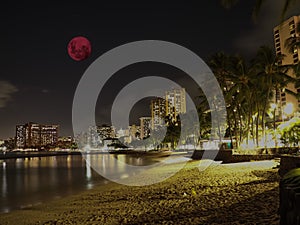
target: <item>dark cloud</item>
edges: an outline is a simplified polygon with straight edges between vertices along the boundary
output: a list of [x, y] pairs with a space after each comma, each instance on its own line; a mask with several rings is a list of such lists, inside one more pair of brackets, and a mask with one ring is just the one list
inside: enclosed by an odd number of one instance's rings
[[7, 102], [11, 100], [14, 93], [18, 91], [18, 90], [14, 85], [7, 81], [0, 80], [0, 108], [4, 108], [7, 104]]
[[[281, 12], [283, 7], [284, 1], [280, 0], [268, 0], [263, 6], [260, 12], [256, 22], [253, 22], [253, 29], [249, 30], [244, 30], [240, 36], [235, 40], [235, 47], [241, 52], [247, 55], [254, 55], [259, 47], [263, 45], [268, 45], [273, 46], [273, 28], [278, 25], [281, 21]], [[294, 15], [300, 15], [300, 1], [298, 3], [292, 6], [288, 11], [284, 19], [286, 19]]]

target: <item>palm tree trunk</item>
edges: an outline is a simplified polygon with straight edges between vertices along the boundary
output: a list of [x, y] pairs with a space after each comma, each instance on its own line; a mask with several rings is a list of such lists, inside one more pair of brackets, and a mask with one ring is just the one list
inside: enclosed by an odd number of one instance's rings
[[264, 147], [266, 147], [266, 140], [265, 125], [265, 116], [267, 108], [269, 98], [270, 92], [270, 88], [268, 88], [267, 95], [265, 101], [265, 103], [263, 107], [262, 116], [261, 127], [262, 125], [262, 133], [264, 140]]
[[255, 142], [255, 138], [254, 125], [254, 121], [252, 116], [251, 120], [251, 124], [252, 134], [252, 138], [254, 144]]
[[254, 124], [254, 120], [253, 115], [254, 117], [253, 113], [254, 109], [252, 108], [255, 106], [256, 102], [257, 101], [253, 101], [251, 105], [251, 116], [250, 114], [251, 118], [250, 117], [251, 121], [251, 125], [252, 133], [252, 137], [253, 143], [255, 143], [255, 139]]
[[232, 126], [230, 116], [230, 108], [228, 108], [227, 113], [226, 117], [227, 115], [227, 121], [229, 132], [230, 139], [232, 146], [233, 144], [232, 129]]
[[241, 144], [242, 142], [243, 131], [242, 128], [242, 123], [241, 110], [239, 104], [237, 108], [238, 108], [238, 113], [239, 121], [238, 119], [239, 123], [239, 140]]
[[252, 113], [252, 109], [251, 104], [249, 110], [248, 114], [248, 118], [246, 119], [248, 119], [247, 126], [247, 138], [246, 141], [248, 147], [249, 144], [250, 127], [250, 125], [252, 129], [251, 122]]
[[236, 148], [240, 147], [239, 146], [238, 133], [238, 127], [236, 115], [234, 111], [234, 109], [231, 111], [233, 111], [234, 125], [234, 131], [236, 143]]
[[256, 145], [258, 148], [259, 144], [259, 121], [260, 111], [258, 107], [258, 110], [256, 120]]

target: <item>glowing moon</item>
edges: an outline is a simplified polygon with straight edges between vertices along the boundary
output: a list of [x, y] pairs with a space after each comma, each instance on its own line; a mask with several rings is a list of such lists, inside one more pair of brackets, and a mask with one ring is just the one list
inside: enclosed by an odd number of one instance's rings
[[67, 49], [68, 49], [68, 53], [71, 58], [76, 61], [81, 61], [86, 59], [90, 56], [91, 52], [91, 45], [90, 41], [87, 38], [80, 36], [76, 37], [74, 37], [69, 43]]

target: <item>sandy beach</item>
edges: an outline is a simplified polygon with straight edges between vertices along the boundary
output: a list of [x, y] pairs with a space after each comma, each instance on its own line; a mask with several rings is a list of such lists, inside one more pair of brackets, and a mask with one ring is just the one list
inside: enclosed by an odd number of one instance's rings
[[[278, 169], [272, 169], [277, 164], [273, 161], [267, 161], [227, 164], [214, 163], [204, 171], [199, 170], [199, 161], [190, 161], [179, 173], [160, 183], [148, 186], [134, 187], [111, 183], [71, 196], [23, 209], [0, 215], [0, 224], [109, 224], [237, 224], [279, 224], [278, 208], [279, 182]], [[147, 179], [147, 173], [153, 173], [158, 176], [162, 176], [173, 171], [181, 162], [173, 164], [167, 164], [163, 168], [153, 169], [144, 174], [141, 179]]]

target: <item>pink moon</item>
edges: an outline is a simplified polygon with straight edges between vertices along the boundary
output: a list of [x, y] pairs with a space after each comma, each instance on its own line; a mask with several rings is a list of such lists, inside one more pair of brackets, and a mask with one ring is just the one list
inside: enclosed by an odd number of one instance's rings
[[69, 56], [74, 60], [77, 61], [81, 61], [86, 59], [90, 56], [91, 52], [91, 45], [90, 41], [86, 38], [81, 36], [76, 36], [78, 37], [74, 37], [69, 43], [67, 48]]

